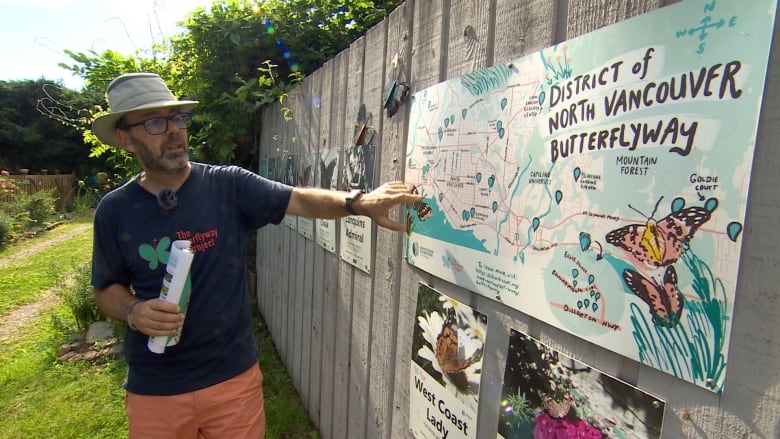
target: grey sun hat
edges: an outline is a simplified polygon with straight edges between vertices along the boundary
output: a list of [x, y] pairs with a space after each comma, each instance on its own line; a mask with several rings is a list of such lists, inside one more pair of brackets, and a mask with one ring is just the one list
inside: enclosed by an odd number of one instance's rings
[[199, 102], [192, 100], [177, 100], [159, 75], [152, 73], [127, 73], [116, 78], [108, 85], [106, 93], [110, 113], [97, 117], [92, 124], [92, 131], [102, 142], [114, 146], [121, 147], [116, 134], [116, 123], [121, 117], [130, 112], [141, 110], [148, 110], [162, 108], [181, 107], [184, 112], [190, 111]]

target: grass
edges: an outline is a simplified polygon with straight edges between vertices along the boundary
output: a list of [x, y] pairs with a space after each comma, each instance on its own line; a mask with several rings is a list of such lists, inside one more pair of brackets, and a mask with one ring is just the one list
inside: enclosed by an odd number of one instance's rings
[[[111, 438], [126, 437], [127, 424], [122, 401], [122, 388], [126, 367], [122, 360], [91, 362], [76, 362], [58, 363], [55, 358], [57, 349], [67, 336], [52, 323], [52, 316], [44, 316], [25, 325], [15, 339], [3, 347], [4, 354], [0, 363], [0, 438]], [[52, 313], [64, 321], [68, 319], [67, 312], [61, 304]]]
[[[11, 339], [0, 342], [0, 439], [35, 438], [127, 438], [127, 423], [124, 408], [124, 391], [121, 386], [124, 380], [127, 366], [123, 359], [102, 358], [98, 360], [60, 363], [56, 361], [57, 349], [69, 341], [76, 323], [68, 308], [61, 302], [44, 315], [31, 319], [18, 328]], [[46, 290], [59, 284], [51, 277], [64, 278], [81, 260], [89, 261], [91, 245], [91, 229], [60, 244], [0, 269], [0, 315], [23, 303], [33, 301]], [[263, 372], [267, 431], [266, 438], [318, 438], [319, 434], [310, 419], [273, 345], [261, 316], [256, 313], [254, 324], [261, 368]], [[48, 238], [63, 233], [78, 225], [70, 224], [52, 231]], [[6, 276], [13, 276], [14, 282], [5, 282]], [[14, 245], [27, 245], [33, 240], [27, 240]], [[12, 254], [6, 250], [0, 257]], [[9, 296], [20, 296], [9, 300]]]
[[91, 224], [93, 218], [91, 212], [77, 217], [69, 221], [59, 225], [51, 229], [36, 234], [32, 237], [23, 239], [17, 242], [9, 244], [0, 245], [0, 259], [7, 257], [20, 252], [25, 247], [33, 246], [63, 235], [73, 230], [86, 225]]
[[257, 344], [259, 361], [264, 378], [263, 387], [267, 424], [266, 438], [310, 438], [315, 439], [320, 437], [307, 412], [273, 344], [262, 317], [258, 313], [255, 317], [255, 336]]
[[[45, 291], [58, 285], [70, 269], [88, 262], [91, 256], [92, 233], [90, 229], [75, 236], [66, 242], [58, 243], [28, 257], [19, 258], [7, 265], [0, 267], [0, 315], [15, 307], [34, 301]], [[20, 253], [25, 249], [62, 236], [78, 228], [91, 223], [92, 219], [91, 214], [80, 216], [76, 220], [61, 225], [49, 231], [43, 232], [32, 238], [21, 240], [10, 246], [3, 247], [0, 251], [0, 259], [10, 257]]]

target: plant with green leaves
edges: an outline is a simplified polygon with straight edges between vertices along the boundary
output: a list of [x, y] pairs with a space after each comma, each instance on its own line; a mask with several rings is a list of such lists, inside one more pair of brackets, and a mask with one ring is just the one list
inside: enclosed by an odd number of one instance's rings
[[91, 324], [101, 320], [105, 320], [106, 317], [99, 308], [95, 299], [91, 282], [91, 263], [86, 263], [74, 268], [70, 278], [67, 282], [63, 281], [60, 286], [59, 293], [64, 303], [72, 314], [79, 331], [87, 330]]

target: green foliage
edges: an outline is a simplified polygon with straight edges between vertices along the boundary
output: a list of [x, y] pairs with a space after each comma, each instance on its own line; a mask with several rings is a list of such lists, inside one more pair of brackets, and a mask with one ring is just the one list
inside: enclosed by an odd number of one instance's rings
[[[0, 149], [3, 153], [0, 166], [13, 171], [24, 168], [31, 169], [35, 173], [42, 169], [59, 170], [63, 173], [88, 173], [91, 165], [100, 166], [99, 162], [87, 163], [84, 159], [85, 147], [80, 133], [62, 119], [64, 115], [72, 112], [69, 107], [63, 104], [56, 105], [52, 103], [70, 102], [74, 106], [87, 106], [91, 95], [80, 93], [42, 79], [34, 81], [0, 81]], [[46, 117], [55, 115], [59, 117]]]
[[25, 212], [26, 210], [29, 220], [29, 225], [34, 227], [43, 225], [45, 221], [49, 220], [55, 212], [55, 199], [53, 190], [42, 190], [30, 195], [18, 194], [16, 198]]
[[48, 222], [54, 218], [55, 210], [55, 200], [53, 190], [48, 190], [44, 191], [39, 191], [31, 195], [21, 192], [17, 192], [13, 194], [13, 198], [9, 201], [0, 202], [4, 215], [10, 219], [10, 227], [5, 236], [5, 242], [18, 238], [22, 233], [30, 231], [36, 231], [42, 229]]
[[93, 293], [93, 289], [91, 283], [91, 263], [87, 263], [75, 268], [68, 282], [63, 282], [59, 291], [64, 303], [74, 317], [78, 330], [81, 331], [87, 330], [91, 324], [101, 320], [105, 320], [106, 316], [100, 311]]
[[[13, 231], [13, 219], [7, 214], [5, 210], [0, 210], [0, 248], [11, 239]], [[0, 203], [1, 207], [3, 203]]]
[[517, 394], [510, 394], [505, 401], [502, 401], [501, 406], [504, 422], [506, 423], [507, 431], [512, 433], [512, 437], [532, 437], [536, 411], [524, 393], [518, 389]]
[[[401, 0], [370, 1], [362, 0], [276, 0], [252, 1], [224, 0], [214, 1], [209, 9], [196, 8], [182, 24], [187, 31], [157, 46], [130, 56], [125, 56], [112, 51], [80, 53], [66, 51], [73, 61], [71, 65], [60, 65], [86, 80], [85, 93], [103, 93], [109, 82], [121, 73], [140, 71], [159, 73], [177, 95], [196, 99], [201, 102], [194, 115], [194, 123], [189, 132], [193, 157], [197, 160], [216, 163], [234, 163], [247, 167], [257, 167], [256, 152], [259, 140], [259, 109], [281, 99], [307, 74], [312, 72], [387, 15]], [[90, 131], [89, 122], [106, 110], [103, 101], [88, 107], [88, 116], [72, 117], [85, 142], [91, 149], [90, 156], [106, 160], [111, 172], [129, 176], [139, 171], [138, 165], [127, 151], [101, 144]]]

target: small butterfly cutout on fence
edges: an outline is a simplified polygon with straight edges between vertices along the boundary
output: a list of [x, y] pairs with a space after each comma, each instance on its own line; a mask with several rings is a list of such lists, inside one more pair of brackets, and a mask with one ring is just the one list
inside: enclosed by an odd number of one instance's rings
[[[667, 266], [679, 260], [681, 253], [681, 245], [688, 242], [701, 225], [708, 221], [717, 206], [717, 200], [713, 198], [707, 201], [705, 207], [694, 206], [685, 208], [681, 207], [674, 209], [670, 214], [658, 221], [652, 219], [663, 197], [660, 198], [645, 225], [633, 224], [610, 231], [606, 236], [607, 242], [624, 250], [635, 260], [651, 266], [658, 267]], [[682, 204], [682, 199], [677, 199], [673, 205]]]
[[465, 373], [465, 369], [477, 362], [481, 357], [482, 350], [480, 349], [474, 352], [469, 358], [465, 358], [460, 349], [458, 332], [459, 332], [457, 317], [454, 308], [449, 308], [445, 310], [446, 316], [440, 333], [437, 337], [436, 344], [436, 358], [442, 371], [448, 375], [458, 390], [468, 393], [473, 393]]
[[656, 325], [671, 328], [678, 324], [684, 307], [684, 296], [679, 292], [676, 270], [670, 265], [665, 269], [663, 277], [663, 285], [659, 284], [655, 279], [647, 277], [631, 269], [625, 269], [622, 274], [625, 283], [629, 288], [633, 292], [649, 306], [653, 321]]
[[[431, 207], [427, 203], [420, 201], [413, 203], [412, 207], [416, 211], [418, 218], [422, 221], [424, 221], [431, 217], [433, 214]], [[412, 186], [411, 193], [417, 195], [418, 191], [416, 186]]]

